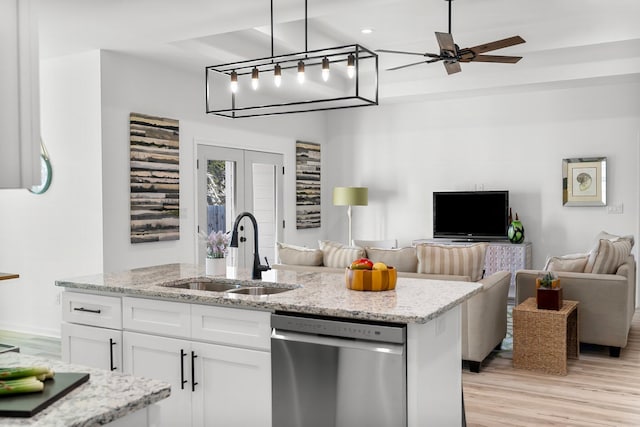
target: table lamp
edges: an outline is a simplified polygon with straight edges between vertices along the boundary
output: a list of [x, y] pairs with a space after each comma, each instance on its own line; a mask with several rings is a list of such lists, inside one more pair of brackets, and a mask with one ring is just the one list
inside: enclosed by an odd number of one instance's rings
[[348, 218], [348, 223], [349, 237], [348, 244], [352, 245], [352, 206], [364, 206], [368, 205], [368, 187], [335, 187], [333, 191], [333, 204], [336, 206], [348, 206], [347, 214]]

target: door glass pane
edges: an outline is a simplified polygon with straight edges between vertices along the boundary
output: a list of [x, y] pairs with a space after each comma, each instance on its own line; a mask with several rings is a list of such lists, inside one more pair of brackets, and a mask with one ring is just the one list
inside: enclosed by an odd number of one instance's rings
[[[207, 202], [207, 233], [222, 231], [224, 233], [231, 230], [235, 212], [235, 205], [234, 201], [235, 193], [234, 188], [235, 162], [231, 161], [217, 160], [207, 160], [207, 170], [206, 174], [207, 188], [206, 194]], [[234, 260], [230, 258], [231, 266]], [[231, 257], [231, 252], [226, 256]]]
[[272, 164], [253, 163], [252, 168], [253, 208], [255, 217], [258, 224], [259, 234], [259, 252], [261, 256], [261, 263], [263, 263], [266, 256], [270, 263], [275, 262], [276, 224], [276, 183], [275, 166]]

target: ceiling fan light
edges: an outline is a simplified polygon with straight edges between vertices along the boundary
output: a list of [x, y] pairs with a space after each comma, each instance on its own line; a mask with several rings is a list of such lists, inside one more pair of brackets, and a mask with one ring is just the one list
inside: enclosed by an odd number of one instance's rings
[[274, 83], [276, 87], [280, 87], [282, 79], [282, 75], [281, 66], [278, 64], [276, 64], [274, 70]]
[[298, 63], [297, 68], [298, 73], [297, 76], [298, 81], [300, 84], [304, 83], [305, 79], [305, 65], [303, 61], [301, 59]]
[[327, 57], [324, 57], [322, 61], [322, 77], [325, 82], [328, 81], [330, 74], [330, 68], [329, 61]]
[[348, 58], [347, 59], [347, 73], [349, 78], [353, 78], [355, 74], [355, 58], [353, 54], [349, 54]]
[[252, 88], [255, 90], [257, 90], [259, 85], [259, 72], [257, 68], [255, 66], [252, 71], [252, 76], [251, 80]]
[[232, 71], [230, 75], [230, 88], [232, 93], [236, 93], [238, 89], [238, 80], [237, 73], [234, 71]]

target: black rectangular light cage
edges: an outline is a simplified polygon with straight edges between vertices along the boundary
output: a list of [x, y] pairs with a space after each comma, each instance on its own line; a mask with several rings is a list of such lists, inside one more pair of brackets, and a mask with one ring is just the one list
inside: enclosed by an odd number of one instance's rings
[[[229, 118], [240, 118], [358, 107], [378, 104], [378, 57], [376, 53], [358, 44], [343, 46], [268, 57], [206, 67], [206, 112]], [[276, 86], [274, 76], [277, 67], [281, 77], [281, 84]], [[231, 90], [232, 72], [237, 83], [236, 93]], [[300, 83], [297, 78], [301, 68], [304, 74], [304, 82]], [[252, 79], [254, 84], [258, 84], [257, 88], [252, 87]]]

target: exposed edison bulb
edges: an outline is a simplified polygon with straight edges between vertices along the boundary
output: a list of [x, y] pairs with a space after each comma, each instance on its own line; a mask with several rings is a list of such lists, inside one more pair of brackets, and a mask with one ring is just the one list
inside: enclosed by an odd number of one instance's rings
[[353, 54], [350, 54], [347, 59], [347, 73], [349, 78], [353, 78], [355, 73], [355, 58]]
[[278, 64], [276, 64], [274, 70], [274, 83], [276, 87], [280, 87], [282, 79], [282, 77], [281, 66]]
[[232, 71], [230, 77], [230, 88], [232, 93], [236, 93], [238, 89], [238, 80], [237, 73], [234, 71]]
[[305, 65], [303, 61], [301, 59], [298, 63], [297, 69], [298, 71], [297, 77], [298, 81], [300, 84], [304, 83], [305, 79]]
[[251, 82], [253, 90], [257, 90], [259, 85], [259, 72], [257, 68], [255, 66], [252, 71], [252, 77]]
[[325, 82], [328, 81], [330, 74], [330, 70], [329, 61], [327, 57], [324, 57], [322, 61], [322, 77]]

